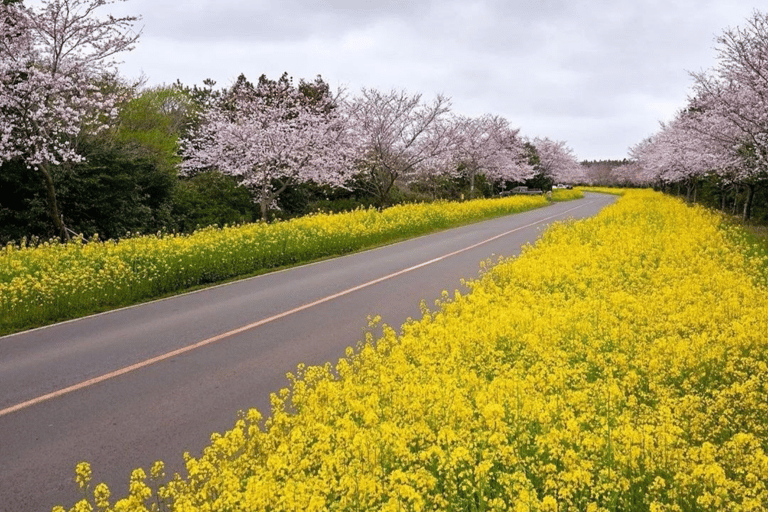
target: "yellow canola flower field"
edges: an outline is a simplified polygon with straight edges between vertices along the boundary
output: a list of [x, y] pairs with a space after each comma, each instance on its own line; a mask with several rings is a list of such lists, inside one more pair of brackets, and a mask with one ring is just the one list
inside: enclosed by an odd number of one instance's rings
[[607, 194], [618, 195], [623, 195], [627, 191], [632, 189], [617, 187], [604, 187], [584, 186], [580, 186], [573, 190], [592, 192], [595, 192]]
[[[138, 236], [117, 241], [79, 240], [65, 244], [52, 241], [35, 246], [10, 244], [0, 250], [0, 334], [31, 327], [153, 298], [200, 285], [218, 282], [234, 277], [350, 252], [458, 225], [545, 206], [549, 203], [544, 196], [516, 196], [500, 199], [486, 199], [464, 202], [399, 205], [385, 210], [363, 209], [341, 214], [319, 214], [271, 224], [258, 223], [220, 228], [213, 227], [200, 230], [191, 235], [167, 235]], [[559, 201], [576, 197], [555, 196]]]
[[580, 198], [584, 197], [583, 192], [579, 189], [555, 189], [551, 191], [551, 200], [556, 201], [566, 201]]
[[[368, 340], [333, 366], [298, 368], [290, 388], [273, 397], [273, 412], [265, 422], [256, 410], [244, 412], [231, 431], [214, 435], [200, 458], [186, 457], [187, 473], [154, 490], [146, 484], [143, 469], [131, 476], [131, 493], [110, 507], [103, 484], [89, 492], [87, 463], [78, 467], [78, 481], [88, 497], [72, 509], [126, 510], [164, 509], [176, 511], [368, 511], [494, 510], [519, 511], [768, 511], [768, 350], [768, 296], [760, 262], [745, 256], [714, 214], [649, 191], [628, 191], [617, 203], [590, 220], [557, 224], [518, 258], [496, 264], [471, 284], [471, 294], [444, 297], [435, 311], [403, 326], [400, 334], [387, 327], [382, 338]], [[155, 479], [163, 473], [159, 462], [151, 472]]]

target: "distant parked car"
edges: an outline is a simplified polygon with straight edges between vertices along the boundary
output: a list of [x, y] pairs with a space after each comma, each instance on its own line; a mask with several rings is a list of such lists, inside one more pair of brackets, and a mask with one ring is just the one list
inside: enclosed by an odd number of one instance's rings
[[518, 186], [506, 192], [502, 192], [501, 196], [502, 195], [536, 195], [544, 193], [539, 189], [530, 189], [525, 186]]

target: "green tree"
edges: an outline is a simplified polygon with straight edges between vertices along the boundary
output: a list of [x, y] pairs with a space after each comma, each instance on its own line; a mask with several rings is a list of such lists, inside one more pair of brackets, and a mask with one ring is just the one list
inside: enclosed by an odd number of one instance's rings
[[186, 133], [188, 127], [194, 122], [198, 110], [189, 92], [177, 85], [150, 88], [142, 91], [123, 104], [120, 111], [117, 128], [114, 134], [116, 144], [125, 146], [126, 150], [133, 152], [138, 158], [145, 158], [154, 162], [158, 170], [174, 174], [181, 159], [178, 154], [180, 137]]
[[178, 230], [182, 232], [189, 233], [200, 227], [212, 225], [237, 224], [254, 221], [255, 205], [248, 190], [238, 185], [236, 179], [216, 171], [206, 171], [188, 179], [184, 179], [178, 183], [174, 193], [172, 214]]
[[29, 172], [24, 162], [20, 160], [4, 161], [0, 175], [0, 244], [4, 245], [9, 242], [19, 241], [23, 238], [36, 237], [47, 239], [58, 235], [49, 217], [47, 198], [41, 186], [38, 176]]
[[533, 177], [524, 182], [525, 186], [536, 189], [545, 190], [551, 190], [554, 183], [552, 178], [542, 167], [541, 160], [535, 146], [530, 142], [524, 142], [524, 149], [526, 156], [529, 165], [533, 166], [535, 173]]
[[[118, 238], [129, 232], [153, 232], [164, 229], [178, 229], [172, 217], [174, 190], [177, 183], [178, 145], [180, 135], [193, 118], [194, 110], [186, 92], [175, 86], [154, 88], [134, 93], [134, 87], [112, 81], [101, 86], [113, 88], [113, 94], [124, 98], [112, 128], [97, 134], [82, 134], [77, 149], [85, 160], [78, 163], [67, 163], [51, 168], [51, 177], [66, 225], [73, 231], [90, 237], [97, 232], [102, 238]], [[46, 239], [60, 234], [43, 220], [47, 214], [47, 198], [38, 183], [31, 181], [22, 171], [26, 169], [20, 162], [4, 162], [0, 198], [0, 241], [18, 240], [25, 236], [35, 236]]]
[[106, 140], [102, 138], [93, 138], [84, 143], [83, 151], [87, 158], [85, 162], [73, 165], [71, 170], [55, 173], [55, 181], [60, 192], [61, 202], [66, 209], [68, 222], [76, 232], [89, 236], [97, 233], [103, 238], [119, 238], [130, 232], [154, 232], [175, 226], [171, 215], [173, 191], [177, 180], [175, 170], [162, 167], [157, 158], [143, 148], [122, 144], [117, 140]]

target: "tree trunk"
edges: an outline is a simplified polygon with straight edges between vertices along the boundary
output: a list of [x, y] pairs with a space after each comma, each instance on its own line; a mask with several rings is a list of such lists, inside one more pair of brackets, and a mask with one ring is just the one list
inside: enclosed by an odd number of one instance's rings
[[752, 205], [756, 186], [753, 184], [747, 184], [747, 195], [745, 201], [743, 213], [743, 220], [746, 221], [750, 220], [752, 211]]
[[721, 195], [721, 211], [725, 213], [726, 212], [727, 204], [726, 206], [727, 189], [725, 185], [721, 185], [720, 189]]
[[261, 187], [262, 187], [261, 193], [259, 199], [260, 212], [261, 216], [261, 220], [266, 223], [268, 220], [267, 216], [268, 212], [268, 207], [271, 200], [270, 197], [269, 191], [271, 184], [268, 180], [265, 179]]
[[383, 210], [388, 206], [391, 201], [391, 191], [394, 186], [396, 179], [396, 175], [392, 174], [386, 177], [386, 180], [380, 188], [380, 192], [378, 200], [379, 205], [379, 210]]
[[270, 204], [277, 199], [277, 198], [293, 181], [289, 178], [282, 182], [278, 180], [273, 180], [278, 182], [280, 186], [276, 191], [271, 191], [272, 183], [266, 181], [262, 187], [262, 193], [259, 202], [262, 222], [268, 222], [268, 209]]
[[55, 187], [47, 165], [42, 164], [37, 167], [42, 176], [44, 184], [46, 189], [48, 201], [48, 209], [49, 215], [58, 234], [58, 235], [62, 241], [69, 241], [70, 237], [62, 218], [57, 201]]

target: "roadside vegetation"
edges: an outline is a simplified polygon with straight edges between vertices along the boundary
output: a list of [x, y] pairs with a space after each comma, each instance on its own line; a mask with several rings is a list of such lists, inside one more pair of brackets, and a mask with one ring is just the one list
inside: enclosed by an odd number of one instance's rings
[[580, 186], [576, 188], [581, 191], [603, 193], [607, 194], [620, 195], [624, 195], [629, 188], [614, 187], [602, 186]]
[[[129, 496], [111, 498], [105, 485], [91, 483], [88, 463], [77, 466], [77, 478], [86, 499], [99, 510], [176, 510], [347, 510], [682, 511], [763, 510], [768, 507], [768, 430], [766, 418], [768, 282], [757, 269], [765, 267], [765, 256], [745, 253], [736, 227], [724, 227], [722, 216], [651, 191], [630, 191], [593, 219], [558, 223], [515, 259], [500, 262], [470, 284], [470, 294], [443, 297], [432, 312], [425, 304], [423, 317], [364, 342], [333, 366], [300, 367], [290, 376], [291, 386], [273, 396], [270, 416], [255, 410], [244, 412], [231, 431], [214, 435], [200, 458], [185, 456], [187, 472], [162, 486], [147, 483], [145, 470], [133, 471]], [[151, 481], [163, 480], [162, 462], [150, 469]], [[87, 509], [85, 500], [72, 510]]]
[[[160, 234], [104, 241], [77, 238], [62, 244], [56, 239], [40, 244], [6, 245], [0, 252], [0, 333], [7, 333], [155, 298], [196, 287], [352, 252], [468, 223], [546, 206], [550, 202], [544, 195], [455, 202], [398, 205], [381, 211], [371, 208], [338, 214], [319, 213], [286, 221], [205, 228], [189, 235]], [[580, 197], [572, 191], [556, 191], [552, 198], [564, 200]]]
[[581, 190], [567, 189], [553, 189], [549, 197], [552, 201], [556, 202], [565, 201], [581, 198], [585, 196]]
[[[743, 217], [735, 215], [732, 211], [720, 211], [721, 228], [727, 235], [732, 242], [738, 244], [747, 255], [754, 257], [763, 262], [762, 268], [764, 272], [768, 272], [768, 227], [765, 222], [760, 223], [754, 218], [745, 221]], [[623, 195], [629, 191], [638, 189], [633, 187], [607, 186], [580, 186], [576, 188], [581, 192], [592, 192], [619, 195]], [[714, 210], [714, 206], [702, 201], [701, 206]], [[664, 193], [673, 197], [679, 194]]]

